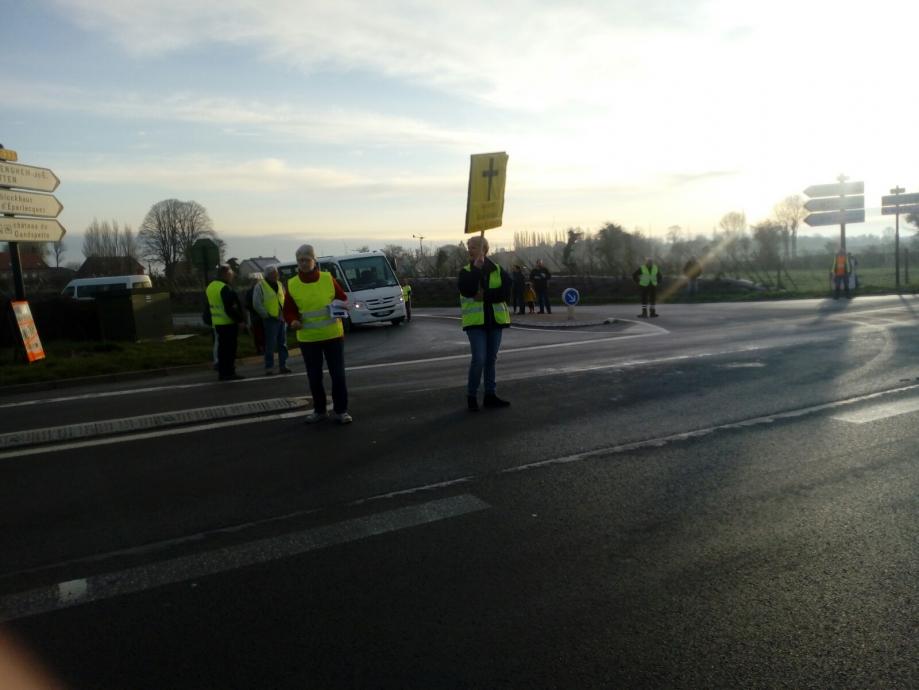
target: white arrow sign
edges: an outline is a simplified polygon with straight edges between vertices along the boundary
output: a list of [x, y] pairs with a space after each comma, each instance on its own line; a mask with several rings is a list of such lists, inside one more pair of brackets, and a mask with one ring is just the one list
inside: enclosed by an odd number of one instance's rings
[[60, 181], [54, 173], [49, 169], [0, 161], [0, 187], [13, 187], [46, 192], [53, 192], [58, 186]]
[[56, 218], [64, 208], [54, 196], [0, 188], [0, 213], [16, 215], [36, 216], [50, 218]]
[[0, 217], [0, 241], [7, 242], [13, 241], [36, 242], [56, 242], [61, 240], [65, 232], [63, 226], [56, 220], [10, 217]]

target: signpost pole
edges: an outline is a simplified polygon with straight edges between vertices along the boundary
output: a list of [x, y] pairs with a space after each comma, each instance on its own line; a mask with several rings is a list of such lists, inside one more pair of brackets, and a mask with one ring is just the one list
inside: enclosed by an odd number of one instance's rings
[[9, 241], [8, 244], [14, 283], [14, 291], [17, 300], [26, 300], [20, 255], [19, 251], [18, 242]]
[[[842, 251], [846, 252], [845, 215], [840, 225], [840, 246]], [[840, 197], [840, 208], [841, 210], [845, 209], [845, 192], [841, 190]], [[841, 186], [849, 179], [846, 175], [840, 174], [837, 179]]]
[[[896, 289], [900, 290], [900, 262], [899, 239], [899, 203], [896, 204], [895, 223], [895, 277]], [[896, 185], [896, 187], [890, 190], [891, 194], [898, 196], [906, 190]]]

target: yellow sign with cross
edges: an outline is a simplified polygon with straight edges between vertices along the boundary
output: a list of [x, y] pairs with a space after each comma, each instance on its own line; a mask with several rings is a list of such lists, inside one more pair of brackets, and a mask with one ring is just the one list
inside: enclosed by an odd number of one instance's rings
[[471, 156], [466, 218], [465, 233], [470, 234], [502, 226], [505, 186], [508, 155], [504, 151], [495, 153], [475, 154]]

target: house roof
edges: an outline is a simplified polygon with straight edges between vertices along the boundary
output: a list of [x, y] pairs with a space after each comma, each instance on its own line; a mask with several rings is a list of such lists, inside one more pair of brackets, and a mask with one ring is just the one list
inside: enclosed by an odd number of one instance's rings
[[75, 275], [79, 278], [112, 276], [125, 275], [145, 275], [144, 266], [132, 257], [88, 257]]
[[[39, 270], [48, 269], [48, 265], [41, 256], [37, 254], [20, 252], [20, 261], [22, 270]], [[9, 271], [11, 268], [10, 252], [0, 252], [0, 270]]]
[[239, 273], [244, 276], [255, 272], [264, 273], [268, 266], [281, 263], [276, 257], [254, 257], [243, 260], [239, 265]]

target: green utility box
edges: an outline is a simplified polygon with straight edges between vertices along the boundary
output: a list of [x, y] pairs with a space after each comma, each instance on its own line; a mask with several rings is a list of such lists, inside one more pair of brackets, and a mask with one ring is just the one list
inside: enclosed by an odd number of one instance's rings
[[172, 312], [169, 292], [150, 289], [142, 289], [100, 295], [95, 298], [96, 310], [102, 339], [135, 341], [161, 339], [173, 334]]

